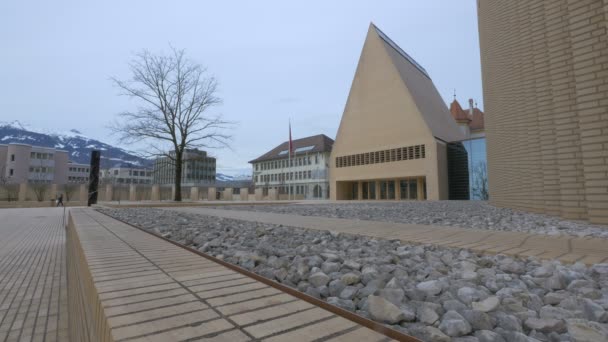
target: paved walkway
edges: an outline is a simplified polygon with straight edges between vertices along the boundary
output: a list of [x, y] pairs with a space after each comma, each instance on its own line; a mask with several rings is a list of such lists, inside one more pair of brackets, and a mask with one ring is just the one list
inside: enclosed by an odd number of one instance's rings
[[63, 208], [39, 208], [37, 209], [0, 209], [0, 341], [67, 341], [68, 318], [67, 313], [67, 289], [65, 253], [65, 231], [62, 225]]
[[87, 263], [113, 339], [117, 341], [180, 341], [184, 340], [225, 341], [235, 342], [242, 341], [388, 341], [387, 337], [276, 289], [163, 240], [90, 209], [73, 209], [72, 214], [73, 222], [84, 254], [83, 261]]
[[579, 261], [589, 264], [593, 264], [608, 261], [608, 239], [594, 238], [582, 238], [566, 236], [556, 237], [545, 235], [511, 232], [468, 229], [453, 227], [422, 225], [320, 217], [233, 210], [212, 209], [201, 207], [167, 208], [169, 210], [242, 220], [312, 229], [329, 230], [381, 238], [396, 239], [407, 242], [439, 245], [449, 247], [467, 248], [477, 252], [494, 254], [501, 253], [514, 256], [534, 256], [544, 259], [557, 259], [563, 262], [570, 263]]

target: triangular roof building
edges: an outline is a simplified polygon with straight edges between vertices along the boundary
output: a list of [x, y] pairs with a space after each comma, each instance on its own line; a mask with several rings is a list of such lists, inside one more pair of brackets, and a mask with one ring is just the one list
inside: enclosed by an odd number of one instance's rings
[[369, 28], [332, 151], [332, 164], [330, 180], [333, 191], [331, 199], [447, 199], [447, 168], [446, 143], [463, 140], [463, 135], [425, 69], [372, 23]]

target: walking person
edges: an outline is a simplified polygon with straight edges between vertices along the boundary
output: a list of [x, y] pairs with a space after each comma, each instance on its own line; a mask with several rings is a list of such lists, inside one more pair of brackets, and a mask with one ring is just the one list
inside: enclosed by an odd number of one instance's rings
[[62, 208], [64, 206], [63, 201], [63, 194], [60, 194], [58, 198], [57, 199], [57, 206], [58, 208], [61, 204]]

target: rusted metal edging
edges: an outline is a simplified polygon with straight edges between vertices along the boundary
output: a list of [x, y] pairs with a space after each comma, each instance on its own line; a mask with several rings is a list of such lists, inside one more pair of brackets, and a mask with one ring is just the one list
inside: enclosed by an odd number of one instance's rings
[[162, 208], [185, 207], [211, 207], [234, 206], [258, 206], [284, 204], [296, 204], [300, 202], [294, 201], [268, 202], [241, 202], [237, 201], [231, 202], [181, 202], [166, 201], [168, 202], [154, 203], [139, 202], [142, 204], [129, 203], [123, 204], [108, 202], [101, 203], [96, 206], [98, 206], [116, 209], [123, 208]]
[[256, 280], [309, 303], [322, 308], [344, 318], [398, 341], [407, 342], [423, 342], [412, 336], [407, 335], [386, 326], [382, 324], [371, 320], [339, 307], [330, 304], [322, 300], [262, 276], [238, 266], [212, 256], [164, 237], [160, 235], [137, 226], [123, 220], [98, 211], [106, 216], [168, 242], [230, 269], [234, 271]]

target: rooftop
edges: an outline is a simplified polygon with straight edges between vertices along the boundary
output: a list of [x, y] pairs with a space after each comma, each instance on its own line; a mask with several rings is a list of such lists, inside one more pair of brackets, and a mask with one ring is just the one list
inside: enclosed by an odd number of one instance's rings
[[430, 77], [426, 70], [414, 59], [401, 48], [382, 31], [376, 26], [372, 24], [375, 29], [380, 37], [394, 49], [403, 57], [414, 66], [423, 74], [430, 79]]
[[[293, 140], [292, 141], [294, 151], [293, 155], [300, 155], [308, 153], [327, 152], [331, 152], [334, 140], [321, 133], [320, 135], [316, 135], [299, 139]], [[288, 157], [289, 141], [285, 141], [271, 150], [257, 158], [253, 160], [249, 161], [249, 163], [253, 163], [270, 160], [281, 159]]]
[[471, 131], [483, 130], [485, 126], [484, 112], [475, 106], [472, 99], [469, 100], [469, 109], [464, 110], [456, 99], [450, 104], [450, 112], [455, 121], [459, 123], [467, 123]]

